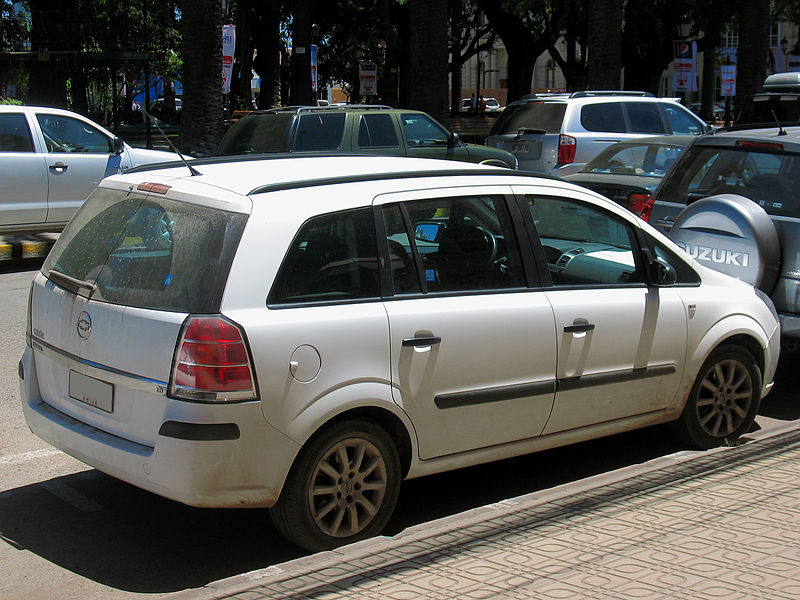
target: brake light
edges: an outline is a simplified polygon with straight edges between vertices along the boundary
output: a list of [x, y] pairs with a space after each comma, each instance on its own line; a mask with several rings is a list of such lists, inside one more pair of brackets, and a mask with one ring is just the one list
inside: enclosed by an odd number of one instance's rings
[[220, 315], [206, 316], [193, 315], [186, 319], [177, 345], [171, 377], [170, 390], [171, 397], [205, 401], [229, 401], [254, 399], [256, 395], [252, 364], [242, 331], [238, 325]]
[[752, 140], [737, 140], [736, 145], [738, 147], [746, 147], [780, 151], [783, 150], [783, 145], [779, 143], [769, 142], [764, 142]]
[[575, 158], [577, 146], [577, 141], [575, 137], [563, 134], [559, 134], [558, 156], [557, 160], [558, 164], [569, 164], [573, 162]]
[[137, 185], [137, 190], [147, 192], [155, 193], [165, 195], [171, 188], [171, 186], [164, 184], [148, 182], [144, 182]]
[[654, 200], [652, 196], [648, 193], [630, 193], [628, 200], [628, 209], [645, 221], [649, 222], [650, 215]]

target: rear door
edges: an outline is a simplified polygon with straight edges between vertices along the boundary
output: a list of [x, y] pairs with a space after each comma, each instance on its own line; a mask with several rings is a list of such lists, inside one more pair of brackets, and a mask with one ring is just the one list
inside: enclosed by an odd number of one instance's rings
[[41, 152], [37, 152], [29, 123], [25, 111], [17, 112], [0, 112], [0, 226], [21, 224], [42, 223], [46, 220], [48, 195], [47, 170], [45, 158]]
[[383, 221], [392, 275], [392, 293], [384, 302], [389, 319], [392, 387], [395, 401], [410, 417], [416, 430], [421, 458], [427, 459], [540, 436], [552, 408], [556, 352], [552, 309], [544, 292], [528, 288], [511, 215], [506, 204], [507, 188], [489, 186], [380, 196], [376, 199]]

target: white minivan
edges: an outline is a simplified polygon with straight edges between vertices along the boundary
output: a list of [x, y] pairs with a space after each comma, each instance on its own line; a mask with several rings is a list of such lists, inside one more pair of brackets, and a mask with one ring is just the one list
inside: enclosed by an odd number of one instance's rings
[[666, 422], [691, 446], [708, 447], [732, 441], [750, 429], [762, 397], [770, 391], [779, 353], [779, 325], [772, 302], [759, 290], [698, 264], [660, 233], [612, 201], [572, 184], [493, 167], [404, 157], [328, 156], [284, 158], [242, 157], [193, 160], [194, 174], [186, 167], [139, 168], [104, 180], [61, 234], [30, 288], [26, 350], [18, 366], [24, 415], [33, 433], [87, 464], [137, 486], [196, 507], [268, 507], [278, 530], [300, 546], [319, 551], [380, 533], [392, 512], [403, 480]]

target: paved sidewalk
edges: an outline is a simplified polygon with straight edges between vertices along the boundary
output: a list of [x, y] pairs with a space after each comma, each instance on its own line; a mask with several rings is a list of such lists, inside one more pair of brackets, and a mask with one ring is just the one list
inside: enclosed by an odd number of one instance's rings
[[509, 598], [652, 599], [800, 599], [800, 422], [762, 436], [754, 433], [744, 445], [705, 452], [684, 452], [480, 508], [411, 528], [392, 538], [378, 538], [281, 564], [170, 595], [173, 600], [224, 599], [371, 599], [380, 600]]

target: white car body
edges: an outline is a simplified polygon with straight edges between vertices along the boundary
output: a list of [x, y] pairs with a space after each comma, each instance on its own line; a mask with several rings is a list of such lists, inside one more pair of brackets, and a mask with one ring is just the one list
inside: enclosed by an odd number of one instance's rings
[[[350, 414], [372, 419], [393, 431], [406, 478], [422, 476], [678, 419], [702, 365], [717, 346], [738, 341], [756, 354], [762, 383], [756, 393], [759, 398], [770, 390], [779, 352], [778, 322], [770, 304], [752, 288], [682, 257], [702, 282], [690, 285], [552, 286], [529, 285], [502, 291], [413, 294], [366, 300], [268, 306], [272, 286], [299, 229], [321, 214], [470, 194], [562, 197], [594, 208], [634, 232], [639, 231], [671, 251], [672, 242], [617, 205], [576, 185], [475, 165], [390, 157], [326, 157], [261, 160], [194, 161], [202, 176], [191, 176], [186, 167], [135, 171], [105, 179], [95, 195], [148, 188], [153, 199], [242, 215], [247, 220], [223, 285], [218, 313], [244, 331], [254, 377], [254, 398], [186, 401], [171, 393], [181, 333], [189, 312], [121, 305], [69, 291], [40, 272], [31, 286], [27, 348], [20, 363], [22, 406], [32, 432], [89, 465], [145, 489], [190, 505], [214, 507], [273, 506], [280, 498], [288, 474], [302, 449], [330, 424]], [[92, 197], [60, 238], [51, 256], [62, 253], [93, 202]], [[172, 263], [164, 287], [185, 268], [192, 274], [203, 269], [201, 258], [183, 257], [183, 268]], [[591, 322], [592, 330], [564, 330]]]
[[[91, 120], [71, 111], [45, 107], [2, 105], [0, 109], [0, 232], [59, 231], [103, 178], [123, 172], [134, 166], [151, 163], [178, 160], [178, 156], [173, 153], [132, 147], [121, 141], [116, 142], [113, 134]], [[60, 145], [49, 136], [46, 130], [48, 121], [54, 121], [62, 130], [62, 142], [75, 140], [76, 132], [80, 138], [85, 135], [96, 145], [82, 149], [66, 143]]]

